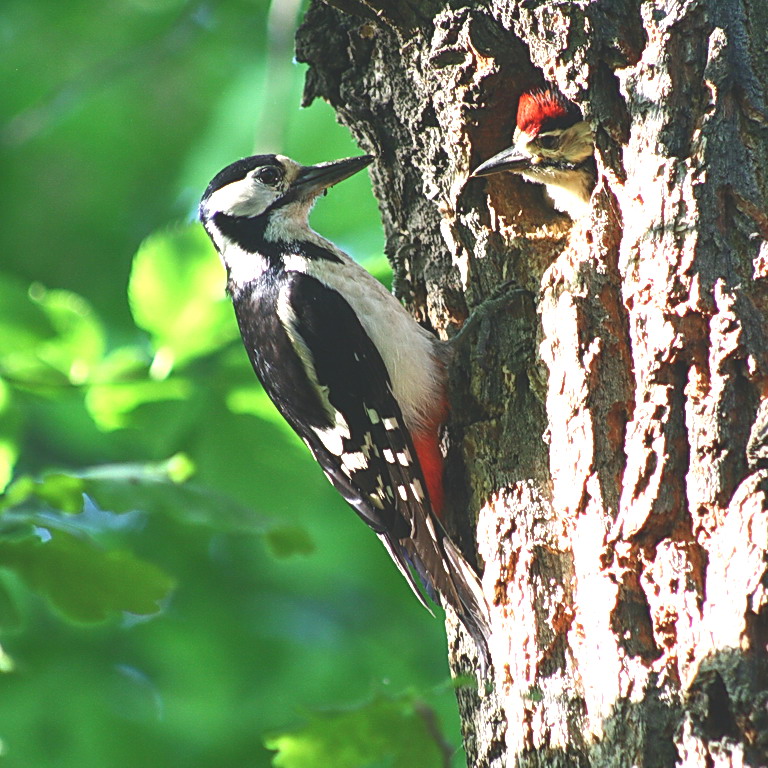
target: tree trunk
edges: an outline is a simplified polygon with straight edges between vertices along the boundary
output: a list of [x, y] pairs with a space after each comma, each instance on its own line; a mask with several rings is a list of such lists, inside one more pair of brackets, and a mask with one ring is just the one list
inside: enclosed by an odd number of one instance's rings
[[[313, 0], [297, 39], [298, 59], [309, 63], [304, 101], [326, 98], [366, 151], [377, 155], [373, 176], [399, 295], [414, 314], [446, 338], [460, 326], [468, 311], [506, 280], [528, 290], [512, 295], [507, 311], [496, 315], [455, 369], [448, 453], [449, 526], [469, 557], [484, 565], [484, 588], [493, 608], [493, 690], [458, 691], [470, 766], [768, 766], [768, 504], [768, 414], [758, 407], [767, 394], [768, 211], [768, 4], [763, 0], [504, 0], [458, 4], [426, 0]], [[468, 180], [470, 169], [511, 143], [519, 94], [550, 81], [579, 106], [595, 128], [598, 181], [589, 218], [574, 224], [548, 207], [540, 188], [511, 174]], [[466, 671], [473, 658], [472, 644], [448, 617], [452, 668]]]

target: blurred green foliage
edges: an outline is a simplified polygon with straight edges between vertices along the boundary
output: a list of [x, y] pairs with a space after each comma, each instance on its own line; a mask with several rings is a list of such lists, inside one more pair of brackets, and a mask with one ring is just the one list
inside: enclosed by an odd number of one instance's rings
[[[218, 261], [192, 216], [201, 191], [222, 165], [254, 151], [280, 151], [308, 164], [358, 152], [326, 104], [298, 110], [304, 72], [291, 61], [296, 8], [289, 0], [198, 2], [179, 0], [6, 0], [0, 7], [0, 79], [4, 84], [0, 113], [3, 215], [0, 273], [0, 487], [6, 489], [0, 508], [0, 766], [66, 768], [284, 766], [445, 766], [444, 736], [458, 744], [458, 723], [445, 660], [442, 626], [417, 605], [376, 539], [343, 503], [261, 391], [242, 350]], [[375, 270], [385, 272], [378, 214], [364, 173], [337, 187], [312, 217], [314, 226]]]

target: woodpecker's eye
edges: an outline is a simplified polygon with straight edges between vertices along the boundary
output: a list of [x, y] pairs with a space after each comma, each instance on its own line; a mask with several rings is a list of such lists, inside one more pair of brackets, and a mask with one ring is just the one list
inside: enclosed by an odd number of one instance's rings
[[282, 179], [282, 172], [277, 168], [273, 166], [266, 166], [255, 172], [255, 178], [262, 183], [269, 186], [274, 186]]
[[543, 149], [550, 150], [556, 149], [558, 145], [559, 141], [559, 135], [555, 134], [545, 134], [539, 136], [537, 142], [539, 146]]

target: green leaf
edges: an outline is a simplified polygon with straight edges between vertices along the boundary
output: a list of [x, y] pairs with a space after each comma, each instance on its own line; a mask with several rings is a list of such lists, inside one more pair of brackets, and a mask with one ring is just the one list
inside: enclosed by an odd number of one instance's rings
[[13, 658], [0, 645], [0, 673], [7, 674], [16, 671], [16, 664]]
[[85, 404], [88, 412], [100, 430], [107, 432], [134, 426], [133, 422], [137, 409], [149, 404], [168, 404], [188, 399], [192, 395], [193, 385], [189, 380], [176, 377], [163, 380], [153, 380], [149, 375], [150, 360], [145, 351], [134, 346], [124, 346], [111, 351], [94, 370], [85, 395]]
[[188, 524], [203, 525], [219, 530], [238, 532], [263, 532], [270, 526], [267, 518], [225, 496], [210, 489], [183, 482], [193, 471], [192, 463], [184, 455], [178, 455], [163, 463], [105, 465], [81, 471], [77, 475], [82, 479], [83, 490], [101, 509], [121, 513], [137, 510], [154, 515], [169, 515]]
[[295, 555], [309, 555], [316, 551], [314, 542], [306, 530], [298, 526], [277, 526], [267, 532], [266, 539], [271, 551], [276, 557], [285, 558]]
[[[9, 632], [18, 630], [22, 625], [21, 615], [14, 599], [3, 582], [0, 580], [0, 629], [4, 632]], [[0, 661], [0, 672], [5, 671], [2, 667], [2, 662]], [[2, 651], [0, 648], [0, 659], [2, 658]]]
[[84, 486], [82, 479], [71, 475], [60, 473], [49, 473], [40, 480], [36, 480], [27, 476], [20, 477], [11, 484], [0, 503], [0, 509], [6, 509], [18, 506], [33, 497], [40, 499], [55, 509], [68, 513], [78, 513], [82, 511]]
[[155, 613], [160, 609], [159, 602], [168, 595], [173, 586], [173, 580], [154, 565], [139, 559], [127, 552], [105, 551], [89, 539], [81, 538], [59, 530], [50, 529], [47, 540], [32, 536], [15, 540], [0, 540], [0, 566], [14, 571], [34, 590], [46, 597], [52, 606], [70, 620], [82, 623], [98, 623], [122, 611], [146, 616]]
[[[309, 536], [302, 528], [290, 526], [277, 527], [266, 517], [214, 490], [186, 482], [194, 472], [194, 466], [187, 456], [178, 454], [164, 462], [139, 464], [129, 463], [96, 466], [71, 473], [48, 473], [38, 480], [25, 475], [14, 481], [0, 499], [0, 510], [15, 510], [14, 521], [18, 522], [20, 513], [27, 520], [36, 513], [22, 506], [31, 499], [38, 499], [55, 510], [67, 513], [78, 513], [84, 509], [84, 495], [102, 510], [115, 513], [138, 511], [153, 515], [171, 516], [187, 524], [204, 525], [220, 531], [262, 533], [274, 530], [270, 543], [281, 556], [297, 553], [308, 554], [314, 550]], [[68, 521], [68, 525], [78, 525], [75, 519]]]
[[228, 409], [234, 414], [250, 414], [269, 422], [288, 433], [294, 433], [265, 391], [257, 383], [244, 387], [234, 387], [227, 393], [226, 402]]
[[106, 341], [104, 329], [89, 303], [81, 295], [65, 290], [48, 290], [36, 283], [30, 290], [31, 299], [40, 306], [57, 332], [56, 338], [40, 343], [36, 352], [38, 358], [53, 369], [62, 373], [73, 383], [78, 384], [85, 382], [90, 376], [94, 366], [101, 360], [105, 352]]
[[42, 482], [36, 484], [34, 494], [51, 506], [63, 512], [72, 514], [81, 512], [83, 508], [83, 499], [84, 483], [80, 478], [61, 473], [51, 473], [44, 476]]
[[129, 286], [130, 305], [136, 324], [150, 333], [156, 352], [151, 373], [157, 378], [164, 378], [174, 367], [217, 349], [237, 336], [237, 328], [230, 304], [224, 295], [225, 278], [223, 270], [202, 228], [198, 224], [164, 231], [148, 237], [134, 257]]
[[33, 283], [28, 289], [2, 278], [0, 286], [0, 370], [12, 381], [16, 380], [23, 385], [28, 383], [33, 385], [59, 383], [65, 380], [76, 385], [84, 382], [104, 355], [106, 342], [103, 326], [90, 305], [82, 296], [67, 290], [48, 290], [39, 283]]
[[49, 319], [39, 306], [30, 299], [28, 286], [21, 281], [0, 273], [0, 359], [6, 369], [10, 357], [17, 354], [26, 357], [32, 349], [45, 340], [55, 337], [56, 333]]
[[19, 437], [21, 432], [22, 418], [18, 408], [14, 406], [11, 388], [0, 378], [0, 492], [4, 489], [11, 480], [14, 468], [19, 452]]
[[408, 695], [397, 699], [380, 696], [363, 705], [343, 711], [314, 715], [304, 727], [271, 735], [264, 739], [266, 748], [277, 751], [272, 764], [278, 768], [363, 768], [376, 765], [396, 766], [400, 768], [445, 768], [445, 746], [440, 735], [435, 733], [434, 714], [421, 702]]
[[184, 379], [173, 378], [160, 381], [146, 379], [126, 382], [115, 382], [95, 385], [88, 388], [85, 401], [89, 412], [98, 426], [105, 431], [110, 431], [124, 428], [131, 424], [131, 416], [139, 407], [147, 404], [186, 400], [190, 395], [192, 388], [191, 383]]

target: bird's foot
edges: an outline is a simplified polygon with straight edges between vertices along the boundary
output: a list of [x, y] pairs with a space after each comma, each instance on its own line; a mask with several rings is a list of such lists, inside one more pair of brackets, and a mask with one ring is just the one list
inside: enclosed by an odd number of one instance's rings
[[498, 285], [487, 298], [474, 308], [460, 329], [449, 341], [450, 346], [456, 351], [464, 348], [475, 331], [479, 331], [488, 326], [487, 321], [500, 310], [509, 304], [513, 297], [523, 294], [531, 295], [530, 291], [518, 285], [513, 281], [507, 281]]

